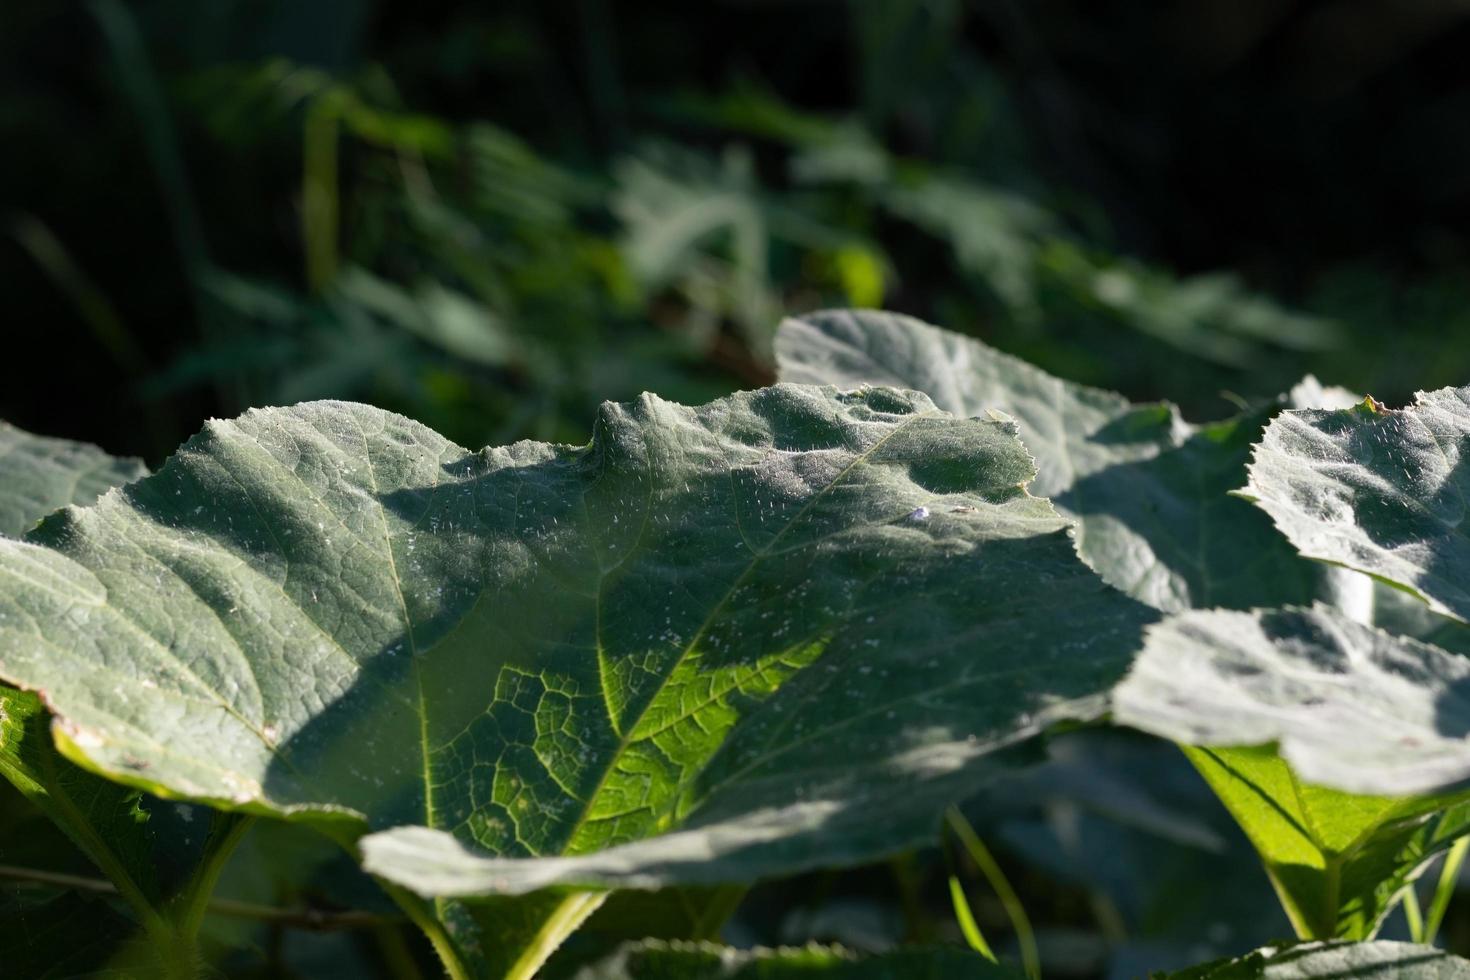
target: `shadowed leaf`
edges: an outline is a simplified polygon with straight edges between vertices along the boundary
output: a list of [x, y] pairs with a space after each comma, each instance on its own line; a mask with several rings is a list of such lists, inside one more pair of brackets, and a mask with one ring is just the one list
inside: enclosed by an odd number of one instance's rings
[[[86, 765], [154, 791], [325, 823], [348, 835], [418, 825], [363, 842], [372, 871], [429, 895], [517, 894], [559, 885], [706, 884], [870, 859], [932, 836], [941, 805], [967, 793], [996, 754], [1059, 719], [1096, 717], [1152, 614], [1104, 585], [1077, 559], [1063, 518], [1023, 489], [1033, 470], [1008, 421], [953, 419], [918, 395], [881, 389], [852, 395], [788, 384], [689, 409], [646, 396], [636, 404], [605, 406], [588, 447], [520, 444], [472, 453], [403, 418], [363, 406], [322, 402], [212, 423], [150, 479], [46, 522], [23, 542], [0, 542], [0, 675], [48, 691], [65, 752]], [[487, 919], [437, 902], [467, 963], [490, 955], [472, 925]], [[551, 916], [591, 911], [574, 896]]]
[[[890, 384], [927, 392], [945, 410], [968, 416], [995, 409], [1015, 417], [1023, 443], [1036, 457], [1038, 473], [1033, 492], [1053, 499], [1060, 512], [1077, 521], [1078, 550], [1106, 581], [1163, 611], [1210, 606], [1235, 607], [1310, 601], [1321, 588], [1321, 574], [1299, 559], [1264, 520], [1227, 494], [1243, 485], [1249, 447], [1278, 405], [1249, 411], [1234, 419], [1202, 426], [1188, 425], [1169, 404], [1134, 404], [1117, 394], [1064, 381], [975, 340], [899, 315], [870, 311], [828, 311], [786, 320], [775, 344], [784, 380], [845, 385]], [[1307, 382], [1292, 391], [1292, 398], [1337, 400], [1341, 392]]]

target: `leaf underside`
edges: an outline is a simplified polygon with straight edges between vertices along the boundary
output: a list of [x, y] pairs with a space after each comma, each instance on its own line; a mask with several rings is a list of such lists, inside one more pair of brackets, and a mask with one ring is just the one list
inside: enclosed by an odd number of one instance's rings
[[[153, 476], [47, 520], [23, 542], [0, 542], [0, 677], [47, 693], [63, 750], [85, 766], [157, 792], [360, 830], [419, 826], [364, 843], [372, 871], [431, 895], [525, 892], [553, 884], [706, 883], [868, 859], [932, 834], [938, 808], [967, 791], [994, 755], [1060, 718], [1094, 718], [1153, 614], [1105, 586], [1076, 556], [1064, 519], [1024, 490], [1033, 467], [1009, 422], [950, 418], [916, 393], [779, 386], [689, 409], [653, 398], [605, 407], [585, 448], [528, 443], [470, 453], [407, 419], [356, 404], [316, 403], [211, 423]], [[426, 874], [415, 848], [438, 854], [457, 846], [476, 853]]]
[[1359, 623], [1323, 604], [1315, 607], [1252, 611], [1193, 611], [1172, 617], [1150, 628], [1143, 650], [1128, 677], [1115, 693], [1115, 717], [1121, 722], [1185, 744], [1211, 746], [1277, 744], [1302, 779], [1354, 793], [1402, 796], [1441, 792], [1470, 782], [1470, 659]]
[[[997, 410], [1013, 417], [1039, 468], [1034, 493], [1053, 499], [1059, 511], [1077, 522], [1079, 551], [1106, 581], [1162, 611], [1213, 606], [1239, 608], [1310, 601], [1321, 589], [1321, 572], [1299, 558], [1262, 517], [1229, 493], [1243, 485], [1250, 446], [1278, 405], [1268, 405], [1226, 421], [1198, 427], [1185, 423], [1171, 404], [1134, 404], [1117, 394], [1064, 381], [969, 337], [945, 331], [909, 317], [872, 311], [828, 311], [786, 320], [777, 335], [776, 350], [783, 380], [844, 385], [887, 384], [926, 391], [942, 409], [966, 416]], [[1343, 393], [1306, 381], [1289, 397], [1339, 403]]]

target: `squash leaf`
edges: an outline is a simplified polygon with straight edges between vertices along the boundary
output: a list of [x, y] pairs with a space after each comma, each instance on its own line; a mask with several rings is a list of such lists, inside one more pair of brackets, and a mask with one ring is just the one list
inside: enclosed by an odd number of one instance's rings
[[[1134, 404], [1120, 395], [1062, 380], [970, 338], [900, 315], [871, 311], [829, 311], [786, 320], [780, 328], [775, 346], [782, 379], [811, 383], [896, 385], [928, 392], [940, 408], [968, 416], [995, 409], [1015, 417], [1023, 443], [1036, 456], [1038, 473], [1032, 492], [1052, 499], [1060, 512], [1076, 521], [1079, 552], [1109, 583], [1166, 612], [1203, 607], [1239, 608], [1311, 601], [1322, 590], [1322, 574], [1300, 559], [1260, 516], [1227, 494], [1243, 485], [1250, 446], [1279, 404], [1252, 409], [1232, 419], [1201, 426], [1188, 425], [1171, 404]], [[1339, 403], [1343, 393], [1308, 380], [1291, 392], [1292, 400]]]
[[1470, 802], [1444, 792], [1470, 779], [1470, 660], [1358, 623], [1325, 605], [1309, 609], [1188, 612], [1150, 628], [1144, 651], [1115, 696], [1115, 719], [1192, 747], [1187, 753], [1254, 843], [1300, 936], [1368, 939], [1424, 866], [1470, 829]]
[[1236, 959], [1212, 963], [1160, 977], [1160, 980], [1333, 980], [1392, 977], [1396, 980], [1465, 980], [1470, 977], [1470, 962], [1439, 949], [1399, 942], [1378, 941], [1365, 943], [1317, 942], [1281, 947], [1267, 947]]
[[1393, 411], [1370, 399], [1347, 411], [1286, 411], [1268, 426], [1250, 464], [1248, 485], [1242, 495], [1256, 502], [1304, 556], [1358, 570], [1420, 597], [1436, 612], [1470, 623], [1470, 540], [1464, 528], [1470, 477], [1463, 460], [1470, 441], [1470, 387], [1418, 394], [1414, 405]]
[[[151, 477], [45, 521], [22, 542], [0, 541], [0, 677], [47, 693], [62, 750], [83, 765], [149, 791], [313, 822], [343, 836], [389, 831], [362, 844], [372, 871], [437, 899], [417, 917], [432, 932], [439, 921], [466, 973], [486, 962], [479, 917], [442, 896], [523, 894], [558, 884], [636, 886], [716, 883], [871, 859], [933, 836], [938, 812], [1015, 745], [1057, 720], [1098, 717], [1153, 614], [1105, 585], [1077, 558], [1065, 519], [1025, 490], [1034, 470], [1008, 419], [954, 419], [917, 393], [782, 385], [688, 409], [654, 398], [604, 407], [587, 447], [523, 443], [471, 453], [410, 420], [365, 406], [320, 402], [211, 423]], [[596, 905], [572, 896], [547, 913], [565, 925]]]
[[144, 476], [148, 471], [139, 459], [112, 457], [91, 444], [34, 435], [0, 420], [0, 535], [19, 536], [47, 514], [69, 504], [89, 505], [106, 490]]

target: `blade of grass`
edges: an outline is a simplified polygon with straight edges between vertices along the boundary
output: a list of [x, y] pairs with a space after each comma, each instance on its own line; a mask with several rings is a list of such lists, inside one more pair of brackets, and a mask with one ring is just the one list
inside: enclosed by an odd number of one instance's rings
[[1431, 900], [1422, 938], [1417, 940], [1426, 945], [1433, 945], [1458, 882], [1460, 870], [1470, 846], [1470, 837], [1462, 837], [1454, 843], [1445, 858], [1433, 898]]
[[951, 806], [946, 812], [946, 820], [960, 842], [987, 880], [1001, 902], [1015, 931], [1020, 949], [1024, 971], [1031, 980], [1039, 980], [1041, 974], [1039, 955], [1034, 933], [1022, 903], [992, 855], [957, 807]]
[[132, 374], [142, 374], [147, 368], [146, 358], [140, 346], [124, 324], [113, 305], [92, 278], [88, 276], [48, 226], [32, 214], [20, 213], [12, 217], [7, 230], [73, 306], [100, 346], [106, 349], [120, 367]]
[[969, 946], [975, 951], [994, 963], [999, 963], [974, 918], [961, 883], [956, 875], [952, 874], [948, 878], [949, 889], [956, 920]]
[[164, 96], [152, 70], [145, 45], [133, 15], [120, 0], [93, 0], [92, 10], [114, 61], [121, 89], [139, 121], [146, 150], [158, 177], [179, 250], [192, 286], [198, 291], [210, 262], [206, 240]]
[[1404, 892], [1402, 905], [1410, 935], [1413, 941], [1418, 944], [1423, 944], [1424, 928], [1424, 921], [1422, 916], [1417, 894], [1412, 884]]
[[303, 138], [301, 225], [306, 259], [306, 279], [313, 293], [322, 293], [336, 275], [338, 260], [339, 211], [338, 152], [340, 120], [346, 95], [339, 89], [330, 89], [315, 100], [306, 115]]

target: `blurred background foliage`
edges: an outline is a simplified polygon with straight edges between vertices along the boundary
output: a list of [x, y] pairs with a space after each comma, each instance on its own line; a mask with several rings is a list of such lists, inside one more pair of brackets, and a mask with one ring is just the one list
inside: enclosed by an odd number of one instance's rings
[[380, 0], [8, 1], [0, 11], [0, 262], [10, 339], [0, 413], [23, 426], [158, 460], [209, 416], [317, 397], [357, 398], [402, 411], [471, 446], [523, 437], [582, 441], [597, 402], [650, 390], [691, 402], [771, 379], [771, 333], [782, 314], [827, 305], [889, 306], [973, 334], [1069, 378], [1178, 402], [1196, 419], [1228, 414], [1233, 400], [1277, 393], [1306, 371], [1386, 400], [1469, 378], [1470, 116], [1466, 5], [1450, 0], [1194, 0], [1176, 3], [984, 0], [728, 0], [695, 4], [582, 0], [389, 4]]
[[[472, 447], [522, 438], [584, 441], [597, 403], [652, 391], [689, 403], [772, 380], [771, 338], [781, 315], [830, 305], [887, 306], [972, 334], [1068, 378], [1177, 403], [1199, 421], [1285, 389], [1305, 373], [1398, 403], [1417, 389], [1470, 382], [1470, 6], [1458, 0], [712, 0], [502, 0], [492, 3], [253, 0], [5, 0], [0, 20], [0, 274], [6, 304], [0, 416], [33, 431], [88, 440], [156, 463], [211, 415], [329, 396], [397, 409]], [[1248, 848], [1177, 752], [1136, 736], [1051, 740], [1048, 762], [971, 808], [1039, 927], [1049, 976], [1122, 976], [1249, 948], [1288, 931]], [[1007, 937], [1006, 915], [952, 848], [865, 871], [817, 875], [755, 890], [725, 932], [739, 942], [834, 940], [874, 949], [906, 939], [956, 938], [944, 883], [950, 867], [965, 875], [986, 933]], [[280, 962], [394, 963], [370, 943], [293, 933], [262, 943]], [[1464, 917], [1448, 924], [1452, 948], [1467, 943]]]

